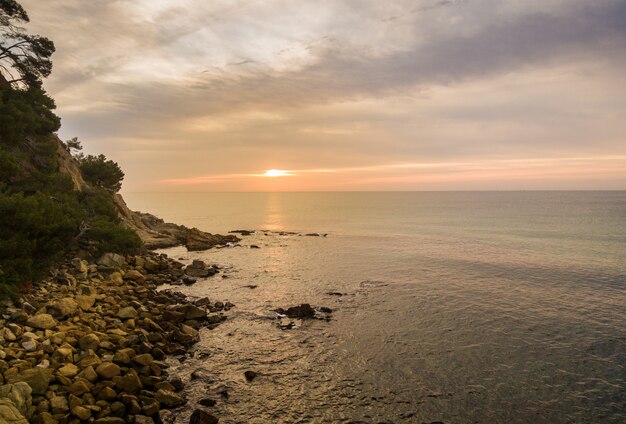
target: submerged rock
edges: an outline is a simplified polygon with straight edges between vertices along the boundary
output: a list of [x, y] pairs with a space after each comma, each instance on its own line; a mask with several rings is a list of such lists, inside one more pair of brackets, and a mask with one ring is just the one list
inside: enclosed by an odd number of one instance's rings
[[206, 411], [201, 409], [196, 409], [191, 415], [189, 423], [192, 424], [217, 424], [220, 420]]
[[301, 305], [291, 307], [286, 310], [282, 308], [279, 308], [274, 311], [282, 315], [285, 315], [290, 318], [301, 318], [299, 319], [313, 318], [315, 315], [315, 311], [310, 304], [301, 304]]
[[253, 381], [257, 376], [257, 373], [249, 370], [244, 372], [245, 379], [249, 382]]

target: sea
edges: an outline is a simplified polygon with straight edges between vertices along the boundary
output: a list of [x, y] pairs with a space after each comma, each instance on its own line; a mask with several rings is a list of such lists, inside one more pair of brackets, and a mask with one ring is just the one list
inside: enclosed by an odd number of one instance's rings
[[[244, 230], [255, 231], [235, 246], [193, 253], [180, 246], [158, 251], [187, 264], [196, 258], [221, 267], [221, 273], [190, 286], [164, 287], [197, 298], [233, 302], [227, 321], [213, 330], [204, 329], [192, 358], [173, 361], [170, 373], [181, 376], [187, 383], [188, 406], [177, 418], [184, 423], [201, 398], [217, 401], [209, 410], [226, 423], [626, 423], [626, 191], [575, 192], [360, 192], [246, 193], [124, 193], [132, 210], [148, 211], [170, 221], [214, 233]], [[302, 320], [281, 317], [275, 310], [305, 303], [333, 310], [322, 319]], [[243, 377], [246, 370], [258, 374], [252, 382]]]

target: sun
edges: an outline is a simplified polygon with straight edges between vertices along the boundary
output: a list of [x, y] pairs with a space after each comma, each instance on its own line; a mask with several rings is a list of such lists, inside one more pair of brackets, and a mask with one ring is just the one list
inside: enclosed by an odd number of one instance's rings
[[264, 176], [269, 177], [277, 177], [288, 176], [290, 175], [288, 171], [276, 169], [265, 170]]

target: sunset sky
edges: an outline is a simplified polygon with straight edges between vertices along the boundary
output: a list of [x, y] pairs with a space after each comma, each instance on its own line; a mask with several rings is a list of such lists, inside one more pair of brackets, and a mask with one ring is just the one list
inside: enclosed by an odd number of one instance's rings
[[27, 28], [55, 40], [54, 71], [44, 85], [56, 100], [62, 121], [61, 138], [79, 137], [88, 153], [102, 153], [120, 163], [126, 174], [124, 191], [373, 190], [559, 189], [626, 189], [626, 2], [622, 0], [569, 0], [345, 1], [68, 0], [22, 0], [32, 20]]

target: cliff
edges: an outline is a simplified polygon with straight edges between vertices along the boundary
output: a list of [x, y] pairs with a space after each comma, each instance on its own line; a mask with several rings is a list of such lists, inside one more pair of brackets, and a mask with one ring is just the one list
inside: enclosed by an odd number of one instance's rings
[[204, 232], [195, 228], [188, 228], [184, 226], [171, 223], [167, 223], [163, 220], [151, 214], [133, 211], [128, 208], [124, 200], [120, 194], [114, 194], [113, 201], [124, 224], [129, 228], [133, 229], [139, 236], [147, 248], [151, 249], [169, 247], [179, 245], [185, 245], [188, 250], [206, 250], [218, 245], [225, 245], [228, 243], [234, 243], [240, 240], [238, 237], [231, 235], [225, 236], [217, 234], [212, 234]]

